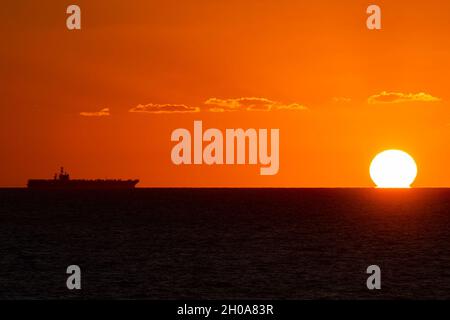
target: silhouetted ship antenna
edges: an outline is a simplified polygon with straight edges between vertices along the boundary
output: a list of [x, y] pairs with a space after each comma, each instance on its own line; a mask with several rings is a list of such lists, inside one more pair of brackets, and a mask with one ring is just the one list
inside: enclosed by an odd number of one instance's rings
[[104, 179], [89, 180], [81, 179], [70, 179], [70, 175], [61, 166], [60, 172], [55, 174], [53, 179], [30, 179], [27, 184], [28, 188], [33, 189], [133, 189], [140, 181], [136, 179], [134, 180]]

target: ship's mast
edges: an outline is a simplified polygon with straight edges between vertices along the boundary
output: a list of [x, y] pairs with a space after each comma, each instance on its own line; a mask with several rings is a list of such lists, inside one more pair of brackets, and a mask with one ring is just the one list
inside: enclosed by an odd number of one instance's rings
[[61, 167], [60, 170], [59, 176], [59, 180], [61, 180], [65, 181], [70, 179], [69, 175], [68, 173], [64, 171], [64, 167]]

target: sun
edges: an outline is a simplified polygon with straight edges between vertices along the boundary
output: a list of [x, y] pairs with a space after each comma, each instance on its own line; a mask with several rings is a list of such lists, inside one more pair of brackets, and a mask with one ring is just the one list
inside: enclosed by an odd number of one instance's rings
[[399, 150], [387, 150], [378, 154], [372, 161], [370, 167], [370, 176], [378, 188], [410, 188], [417, 175], [417, 165], [413, 158], [406, 152]]

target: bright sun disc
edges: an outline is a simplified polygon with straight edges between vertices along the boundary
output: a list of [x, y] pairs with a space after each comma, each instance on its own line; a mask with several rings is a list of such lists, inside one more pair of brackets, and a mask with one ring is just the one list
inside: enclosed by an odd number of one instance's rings
[[414, 181], [417, 175], [417, 167], [413, 158], [408, 154], [400, 150], [387, 150], [378, 154], [372, 161], [370, 167], [370, 176], [378, 188], [409, 188]]

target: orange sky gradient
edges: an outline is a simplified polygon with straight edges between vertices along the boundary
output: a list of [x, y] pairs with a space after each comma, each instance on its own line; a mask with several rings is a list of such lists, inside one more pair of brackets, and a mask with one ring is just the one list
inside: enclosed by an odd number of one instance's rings
[[[391, 148], [405, 150], [416, 160], [419, 172], [414, 187], [450, 187], [450, 102], [449, 87], [450, 65], [450, 0], [346, 1], [210, 0], [50, 1], [4, 1], [0, 15], [1, 50], [0, 123], [0, 187], [24, 187], [28, 178], [50, 178], [63, 164], [74, 178], [140, 178], [142, 187], [373, 187], [369, 174], [369, 163], [377, 153]], [[280, 128], [280, 170], [276, 176], [259, 176], [259, 166], [174, 166], [171, 161], [171, 132], [178, 127], [192, 129], [194, 120], [202, 120], [204, 128]], [[77, 3], [82, 9], [82, 31], [69, 31], [66, 27], [66, 7]], [[382, 31], [371, 31], [366, 28], [366, 9], [369, 4], [378, 4], [382, 10]], [[238, 111], [229, 111], [226, 107], [234, 103]], [[154, 113], [162, 108], [168, 112]]]

